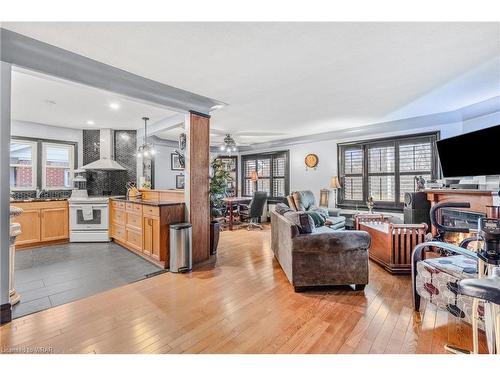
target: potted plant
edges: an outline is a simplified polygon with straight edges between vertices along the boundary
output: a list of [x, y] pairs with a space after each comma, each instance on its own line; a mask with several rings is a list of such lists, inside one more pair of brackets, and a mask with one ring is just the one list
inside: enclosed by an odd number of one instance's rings
[[226, 193], [228, 182], [233, 181], [229, 171], [225, 169], [224, 163], [219, 159], [215, 158], [211, 164], [210, 196], [211, 219], [210, 234], [210, 251], [211, 255], [215, 254], [217, 249], [219, 238], [220, 228], [220, 224], [217, 218], [224, 216], [225, 206], [224, 197], [226, 197]]

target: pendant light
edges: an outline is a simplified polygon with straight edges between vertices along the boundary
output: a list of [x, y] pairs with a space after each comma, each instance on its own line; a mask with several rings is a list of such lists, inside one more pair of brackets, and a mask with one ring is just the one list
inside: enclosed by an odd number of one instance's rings
[[154, 156], [156, 153], [153, 143], [148, 143], [147, 128], [147, 121], [150, 119], [147, 117], [143, 117], [142, 120], [144, 120], [144, 142], [142, 145], [138, 147], [136, 155], [138, 157], [147, 157]]
[[232, 136], [230, 134], [226, 134], [225, 139], [224, 137], [223, 143], [220, 147], [220, 151], [229, 153], [238, 151], [237, 150], [236, 143]]

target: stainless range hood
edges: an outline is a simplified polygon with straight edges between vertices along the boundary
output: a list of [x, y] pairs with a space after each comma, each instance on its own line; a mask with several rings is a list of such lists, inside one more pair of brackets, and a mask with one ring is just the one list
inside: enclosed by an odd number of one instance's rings
[[114, 133], [112, 129], [101, 129], [100, 132], [99, 151], [100, 149], [100, 159], [91, 163], [85, 165], [80, 169], [89, 170], [103, 170], [112, 171], [127, 170], [124, 167], [114, 160]]

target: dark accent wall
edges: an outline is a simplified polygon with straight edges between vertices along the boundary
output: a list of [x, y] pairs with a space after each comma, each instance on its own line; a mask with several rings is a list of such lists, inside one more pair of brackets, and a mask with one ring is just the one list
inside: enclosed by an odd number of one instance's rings
[[[115, 146], [114, 151], [116, 161], [127, 169], [124, 171], [87, 171], [87, 188], [89, 196], [102, 195], [106, 192], [110, 192], [113, 195], [126, 195], [126, 185], [128, 181], [136, 181], [136, 158], [134, 155], [136, 149], [137, 137], [135, 130], [116, 130], [114, 133], [114, 142]], [[99, 150], [94, 147], [94, 144], [99, 142], [100, 136], [99, 130], [83, 130], [83, 165], [90, 163], [99, 159]]]

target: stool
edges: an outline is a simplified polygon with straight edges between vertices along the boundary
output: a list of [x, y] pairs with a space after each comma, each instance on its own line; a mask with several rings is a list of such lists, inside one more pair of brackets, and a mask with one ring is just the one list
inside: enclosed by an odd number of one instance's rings
[[500, 267], [496, 267], [492, 269], [489, 277], [477, 279], [465, 279], [460, 281], [458, 290], [460, 294], [474, 298], [473, 302], [472, 317], [473, 341], [473, 353], [477, 355], [479, 351], [478, 336], [478, 324], [477, 307], [480, 300], [485, 301], [485, 318], [486, 316], [486, 309], [490, 307], [492, 323], [489, 328], [487, 325], [485, 328], [487, 336], [491, 342], [489, 346], [492, 353], [500, 354]]

